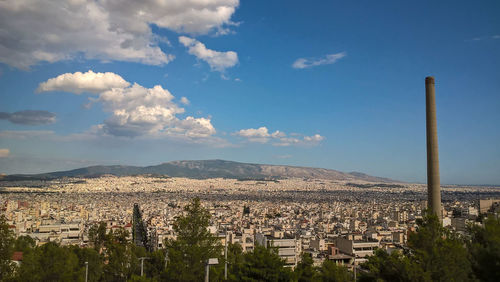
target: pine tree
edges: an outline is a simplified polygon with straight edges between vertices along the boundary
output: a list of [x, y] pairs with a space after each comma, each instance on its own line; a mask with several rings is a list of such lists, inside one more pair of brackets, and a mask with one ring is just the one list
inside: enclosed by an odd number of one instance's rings
[[[169, 262], [167, 270], [167, 275], [171, 281], [201, 281], [204, 279], [206, 262], [210, 258], [218, 258], [222, 262], [222, 247], [218, 238], [211, 234], [207, 228], [210, 223], [210, 214], [206, 209], [202, 207], [199, 198], [195, 198], [184, 209], [185, 214], [176, 218], [173, 227], [177, 236], [176, 240], [167, 240], [166, 245], [169, 256]], [[211, 276], [220, 272], [216, 268], [218, 267], [213, 267], [214, 271], [211, 271]]]

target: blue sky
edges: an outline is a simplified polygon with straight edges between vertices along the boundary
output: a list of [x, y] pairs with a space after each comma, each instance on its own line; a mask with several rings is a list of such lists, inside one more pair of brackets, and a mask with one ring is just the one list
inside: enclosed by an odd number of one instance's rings
[[314, 1], [245, 1], [229, 0], [193, 1], [68, 1], [9, 1], [0, 4], [0, 173], [30, 173], [69, 169], [96, 164], [151, 165], [173, 160], [194, 159], [224, 159], [247, 162], [309, 166], [361, 172], [405, 181], [426, 182], [424, 76], [435, 75], [441, 174], [442, 183], [500, 184], [500, 67], [500, 3], [496, 1]]

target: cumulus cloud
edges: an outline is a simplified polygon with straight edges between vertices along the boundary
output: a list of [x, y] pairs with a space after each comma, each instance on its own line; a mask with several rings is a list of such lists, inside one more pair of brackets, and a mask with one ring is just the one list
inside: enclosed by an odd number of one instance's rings
[[135, 84], [130, 87], [122, 88], [115, 88], [102, 93], [97, 101], [102, 103], [104, 110], [112, 113], [111, 117], [105, 120], [103, 126], [103, 130], [108, 134], [119, 136], [135, 136], [155, 134], [161, 131], [167, 127], [171, 127], [177, 119], [176, 114], [184, 113], [184, 109], [179, 107], [172, 101], [174, 96], [167, 90], [158, 85], [151, 88], [146, 88], [138, 84]]
[[79, 94], [83, 92], [98, 93], [115, 88], [123, 88], [131, 85], [120, 76], [112, 72], [100, 73], [96, 73], [90, 70], [84, 73], [80, 72], [62, 74], [45, 82], [41, 83], [37, 89], [37, 92], [56, 91], [61, 91]]
[[179, 42], [188, 48], [189, 53], [195, 56], [199, 59], [204, 61], [208, 63], [211, 69], [216, 71], [223, 72], [227, 68], [235, 66], [238, 62], [238, 58], [237, 53], [233, 51], [221, 52], [209, 49], [202, 43], [195, 39], [184, 36], [179, 36]]
[[180, 103], [185, 105], [189, 105], [190, 103], [190, 102], [186, 97], [182, 97], [180, 100]]
[[81, 56], [90, 59], [128, 61], [154, 65], [163, 65], [174, 59], [174, 55], [163, 53], [158, 44], [169, 41], [152, 33], [151, 25], [192, 34], [204, 34], [227, 30], [227, 26], [233, 25], [230, 19], [239, 5], [239, 0], [212, 0], [208, 1], [190, 0], [159, 0], [102, 0], [5, 0], [0, 2], [0, 62], [22, 69], [27, 69], [41, 61], [52, 62], [71, 59]]
[[336, 62], [347, 55], [346, 52], [340, 52], [342, 53], [331, 54], [318, 58], [298, 58], [292, 65], [293, 68], [300, 69], [309, 68], [321, 65], [330, 64], [332, 64]]
[[4, 149], [0, 149], [0, 158], [5, 158], [9, 156], [10, 152], [10, 150], [8, 149], [2, 148]]
[[320, 143], [325, 138], [318, 134], [311, 136], [302, 136], [299, 134], [289, 134], [294, 136], [292, 137], [288, 137], [287, 134], [281, 131], [277, 130], [271, 133], [269, 131], [266, 127], [261, 127], [256, 129], [252, 128], [240, 130], [232, 134], [234, 135], [242, 137], [246, 139], [250, 142], [267, 143], [271, 141], [273, 146], [281, 146], [304, 145], [316, 145]]
[[270, 134], [267, 128], [268, 127], [261, 127], [256, 129], [252, 128], [247, 129], [243, 129], [233, 134], [248, 139], [248, 141], [252, 142], [267, 143], [270, 139], [272, 135], [273, 134]]
[[47, 111], [33, 110], [23, 110], [25, 111], [20, 111], [12, 113], [0, 112], [0, 119], [7, 120], [15, 124], [28, 125], [42, 125], [54, 123], [56, 120], [56, 114]]
[[324, 140], [324, 137], [318, 134], [316, 134], [311, 136], [293, 137], [287, 137], [279, 138], [278, 142], [273, 143], [274, 146], [283, 146], [302, 145], [307, 145], [311, 146], [317, 145], [322, 141]]
[[[211, 123], [210, 118], [197, 118], [189, 116], [182, 120], [178, 115], [183, 114], [185, 110], [174, 102], [174, 96], [166, 89], [159, 85], [149, 88], [144, 87], [136, 83], [131, 85], [115, 73], [97, 74], [90, 71], [86, 74], [76, 73], [69, 73], [61, 75], [40, 85], [43, 91], [56, 90], [62, 90], [78, 94], [82, 92], [89, 92], [98, 93], [98, 98], [91, 98], [91, 103], [100, 103], [104, 111], [110, 113], [109, 117], [100, 124], [94, 126], [84, 135], [102, 135], [132, 137], [172, 137], [190, 139], [208, 138], [217, 132]], [[91, 72], [90, 79], [81, 78]], [[188, 102], [187, 98], [183, 97], [180, 102], [184, 103]]]
[[310, 142], [319, 142], [325, 139], [324, 138], [324, 137], [318, 134], [316, 134], [312, 136], [305, 136], [304, 139], [305, 141]]

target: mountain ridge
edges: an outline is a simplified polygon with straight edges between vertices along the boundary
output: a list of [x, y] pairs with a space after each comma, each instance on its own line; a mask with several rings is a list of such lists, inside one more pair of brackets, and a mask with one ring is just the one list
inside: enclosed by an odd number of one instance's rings
[[2, 180], [14, 180], [55, 179], [65, 177], [97, 177], [103, 175], [127, 176], [136, 175], [159, 175], [173, 177], [182, 177], [198, 179], [217, 178], [254, 179], [306, 178], [311, 178], [333, 180], [343, 180], [350, 181], [355, 180], [371, 182], [401, 182], [386, 178], [378, 177], [359, 172], [343, 172], [331, 169], [311, 167], [282, 165], [277, 165], [246, 163], [216, 159], [211, 160], [182, 160], [172, 161], [150, 166], [100, 165], [86, 167], [64, 171], [59, 171], [37, 174], [16, 174], [4, 176]]

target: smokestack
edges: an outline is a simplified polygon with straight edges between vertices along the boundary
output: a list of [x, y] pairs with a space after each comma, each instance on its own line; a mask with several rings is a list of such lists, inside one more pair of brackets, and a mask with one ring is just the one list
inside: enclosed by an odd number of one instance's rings
[[436, 113], [435, 94], [435, 84], [434, 77], [426, 77], [425, 81], [426, 91], [426, 126], [427, 148], [427, 173], [428, 195], [428, 207], [431, 212], [437, 215], [440, 220], [442, 220], [441, 207], [440, 179], [439, 168], [438, 144], [437, 131]]

